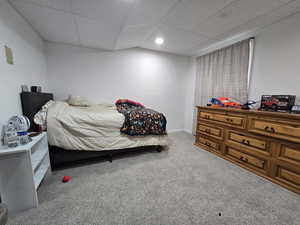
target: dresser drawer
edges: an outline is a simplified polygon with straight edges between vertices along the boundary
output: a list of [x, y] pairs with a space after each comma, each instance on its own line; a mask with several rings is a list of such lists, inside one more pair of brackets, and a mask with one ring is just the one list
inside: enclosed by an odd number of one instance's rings
[[208, 112], [206, 112], [200, 111], [198, 115], [199, 118], [210, 120], [213, 120], [213, 117], [214, 113]]
[[300, 123], [293, 122], [287, 121], [275, 121], [266, 119], [254, 118], [250, 117], [249, 120], [249, 129], [248, 127], [249, 132], [251, 132], [261, 134], [275, 138], [278, 138], [287, 140], [300, 143]]
[[252, 152], [256, 152], [261, 153], [267, 155], [271, 155], [270, 153], [269, 144], [267, 141], [259, 138], [250, 136], [246, 134], [241, 133], [234, 131], [228, 131], [227, 136], [227, 141], [229, 144], [233, 144], [237, 145], [246, 150]]
[[197, 131], [208, 136], [209, 136], [222, 140], [223, 138], [223, 129], [221, 128], [216, 127], [212, 127], [212, 126], [200, 123], [198, 125]]
[[202, 119], [206, 120], [223, 124], [229, 126], [241, 128], [245, 128], [246, 122], [246, 117], [242, 116], [235, 115], [229, 114], [223, 114], [207, 112], [200, 112], [199, 115], [200, 119]]
[[283, 165], [277, 164], [275, 166], [275, 179], [285, 184], [290, 186], [300, 192], [300, 171], [299, 169], [287, 167]]
[[243, 127], [242, 126], [244, 125], [245, 119], [242, 117], [228, 115], [216, 114], [215, 114], [213, 118], [216, 121], [223, 122], [227, 124], [239, 126]]
[[226, 156], [231, 159], [232, 159], [248, 167], [260, 172], [266, 173], [268, 164], [268, 160], [242, 152], [236, 149], [226, 145], [225, 152]]
[[221, 153], [221, 148], [219, 143], [218, 142], [211, 139], [202, 135], [197, 135], [196, 139], [196, 143], [201, 145], [207, 147], [207, 149], [220, 153]]
[[298, 166], [300, 169], [300, 147], [295, 145], [281, 144], [280, 143], [279, 151], [277, 157], [280, 160], [284, 161], [288, 163], [291, 163]]

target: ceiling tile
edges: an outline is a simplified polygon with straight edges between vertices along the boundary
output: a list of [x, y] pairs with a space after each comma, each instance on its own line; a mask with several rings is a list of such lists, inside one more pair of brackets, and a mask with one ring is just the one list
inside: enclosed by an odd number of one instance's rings
[[298, 1], [293, 1], [278, 8], [267, 14], [262, 15], [257, 17], [242, 24], [229, 31], [224, 33], [221, 35], [216, 37], [216, 39], [220, 40], [224, 40], [228, 38], [228, 37], [232, 37], [238, 35], [244, 35], [249, 32], [249, 35], [255, 36], [255, 34], [265, 27], [278, 21], [300, 11], [300, 0], [296, 0]]
[[153, 27], [151, 26], [136, 26], [132, 27], [127, 27], [123, 29], [119, 37], [117, 44], [116, 49], [129, 48], [134, 47], [141, 46], [144, 41], [151, 33], [153, 29]]
[[163, 23], [172, 26], [179, 27], [191, 30], [196, 30], [198, 24], [217, 12], [218, 11], [223, 8], [228, 4], [234, 0], [184, 0], [177, 4], [173, 11], [164, 19]]
[[178, 0], [136, 0], [129, 17], [127, 23], [128, 26], [145, 25], [152, 25], [158, 22], [161, 18], [167, 14], [167, 13]]
[[[200, 44], [200, 43], [208, 40], [204, 37], [198, 36], [193, 33], [188, 31], [175, 28], [168, 27], [163, 25], [161, 25], [152, 32], [152, 33], [143, 44], [141, 47], [144, 47], [152, 49], [160, 50], [164, 51], [165, 50], [173, 52], [182, 52], [195, 46]], [[165, 43], [161, 46], [156, 45], [154, 41], [157, 36], [161, 36], [165, 39]]]
[[25, 2], [37, 4], [41, 6], [44, 6], [59, 10], [67, 11], [70, 12], [71, 10], [71, 0], [9, 0], [12, 2]]
[[[142, 47], [179, 54], [190, 55], [217, 43], [245, 33], [250, 33], [300, 10], [299, 8], [300, 0], [8, 0], [13, 5], [45, 40], [110, 50], [134, 47]], [[157, 35], [165, 37], [165, 44], [160, 47], [154, 44], [154, 40]]]
[[97, 48], [109, 50], [113, 50], [118, 36], [121, 30], [121, 27], [115, 26], [110, 25], [112, 24], [101, 22], [103, 21], [97, 21], [77, 16], [76, 19], [78, 26], [78, 30], [79, 32], [81, 45]]
[[39, 33], [45, 40], [57, 42], [76, 44], [79, 44], [78, 40], [78, 36], [76, 30], [76, 28], [72, 14], [67, 13], [60, 11], [54, 10], [46, 7], [42, 7], [38, 5], [19, 1], [13, 3], [18, 10], [29, 22]]
[[107, 23], [113, 26], [117, 25], [124, 24], [128, 16], [130, 8], [134, 5], [134, 0], [72, 0], [72, 12], [84, 17], [92, 19], [101, 21], [103, 23]]
[[218, 12], [215, 16], [208, 18], [205, 22], [198, 24], [198, 30], [205, 33], [211, 37], [222, 34], [233, 29], [238, 26], [245, 23], [250, 20], [267, 13], [272, 11], [286, 3], [281, 0], [239, 0], [235, 4], [231, 4], [226, 7]]

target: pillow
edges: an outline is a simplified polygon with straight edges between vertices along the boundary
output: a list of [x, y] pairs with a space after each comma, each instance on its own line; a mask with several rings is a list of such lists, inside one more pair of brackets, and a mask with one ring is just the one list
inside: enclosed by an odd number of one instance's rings
[[91, 103], [87, 100], [80, 96], [69, 96], [68, 103], [69, 105], [74, 106], [87, 107], [91, 106]]

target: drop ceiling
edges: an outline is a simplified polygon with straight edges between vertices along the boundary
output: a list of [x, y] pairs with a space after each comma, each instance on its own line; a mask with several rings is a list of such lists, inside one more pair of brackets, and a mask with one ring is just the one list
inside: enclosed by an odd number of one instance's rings
[[[11, 5], [28, 21], [44, 40], [53, 42], [64, 43], [107, 50], [117, 50], [135, 47], [139, 47], [185, 55], [196, 55], [203, 49], [227, 38], [246, 32], [260, 29], [298, 11], [300, 7], [300, 0], [10, 0]], [[163, 37], [166, 42], [161, 46], [157, 46], [154, 41], [157, 36]]]

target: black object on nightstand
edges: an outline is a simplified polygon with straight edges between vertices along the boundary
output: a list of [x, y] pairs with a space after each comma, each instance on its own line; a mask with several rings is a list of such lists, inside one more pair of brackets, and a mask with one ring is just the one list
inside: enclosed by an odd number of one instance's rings
[[53, 100], [53, 94], [49, 93], [43, 93], [27, 92], [23, 92], [19, 95], [21, 95], [21, 99], [23, 115], [27, 116], [29, 119], [31, 124], [30, 127], [29, 131], [38, 131], [38, 127], [34, 124], [33, 120], [34, 116], [42, 107], [45, 104], [50, 100]]

